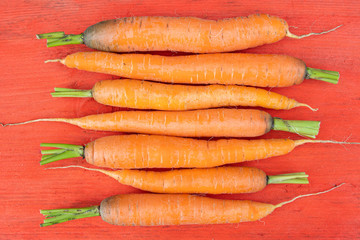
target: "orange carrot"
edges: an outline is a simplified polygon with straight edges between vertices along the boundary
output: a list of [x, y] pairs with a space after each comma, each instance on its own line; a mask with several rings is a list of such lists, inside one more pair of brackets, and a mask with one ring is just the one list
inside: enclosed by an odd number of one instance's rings
[[261, 89], [249, 87], [230, 85], [215, 85], [201, 86], [179, 85], [174, 85], [150, 82], [138, 80], [123, 79], [121, 80], [106, 80], [97, 82], [91, 90], [82, 90], [62, 88], [55, 88], [55, 92], [51, 93], [53, 97], [93, 97], [95, 101], [103, 104], [112, 106], [139, 109], [174, 110], [182, 110], [203, 109], [230, 106], [246, 106], [261, 107], [273, 109], [291, 109], [297, 107], [304, 106], [316, 111], [307, 104], [300, 103], [295, 100], [282, 95]]
[[286, 36], [292, 38], [301, 38], [313, 35], [317, 35], [333, 31], [339, 27], [320, 33], [312, 33], [300, 36], [290, 33], [288, 25], [283, 19], [265, 14], [256, 14], [246, 17], [240, 17], [224, 19], [216, 21], [191, 17], [164, 17], [160, 16], [144, 17], [128, 17], [111, 20], [103, 21], [89, 27], [82, 34], [74, 35], [65, 35], [64, 32], [56, 32], [36, 35], [40, 39], [48, 39], [47, 47], [50, 47], [71, 44], [86, 44], [88, 47], [104, 51], [119, 52], [144, 51], [176, 51], [202, 53], [227, 52], [245, 49], [276, 42], [282, 39]]
[[258, 192], [265, 188], [269, 184], [309, 184], [308, 177], [304, 172], [267, 176], [265, 172], [257, 168], [249, 167], [226, 167], [199, 169], [186, 169], [165, 171], [159, 172], [155, 171], [133, 170], [123, 170], [112, 171], [100, 169], [88, 168], [80, 166], [67, 166], [65, 167], [55, 167], [50, 169], [68, 168], [73, 167], [82, 168], [88, 170], [100, 172], [113, 178], [122, 184], [128, 185], [146, 191], [157, 193], [192, 193], [215, 194], [225, 194], [248, 193]]
[[133, 79], [150, 80], [172, 83], [199, 84], [229, 84], [246, 85], [264, 87], [286, 87], [302, 83], [304, 79], [312, 78], [333, 83], [337, 83], [339, 78], [339, 72], [328, 71], [306, 67], [305, 63], [301, 60], [296, 58], [284, 55], [258, 54], [233, 53], [211, 54], [180, 56], [164, 56], [145, 54], [121, 54], [102, 52], [78, 52], [67, 56], [63, 59], [49, 60], [45, 62], [60, 62], [70, 68], [75, 68], [81, 70], [110, 74]]
[[330, 191], [343, 185], [343, 183], [328, 190], [320, 192], [300, 195], [288, 201], [283, 202], [276, 205], [246, 200], [226, 200], [186, 194], [123, 194], [114, 196], [107, 198], [101, 202], [100, 206], [95, 206], [83, 208], [58, 209], [46, 210], [40, 211], [46, 218], [41, 226], [48, 226], [76, 219], [98, 216], [101, 216], [105, 222], [116, 225], [129, 226], [145, 226], [168, 225], [207, 224], [215, 224], [236, 223], [260, 220], [270, 214], [276, 209], [294, 201], [299, 198], [322, 194]]
[[76, 157], [83, 157], [88, 163], [99, 167], [128, 169], [151, 168], [207, 168], [229, 164], [237, 163], [262, 159], [284, 155], [291, 152], [296, 147], [308, 143], [356, 144], [357, 143], [331, 141], [327, 140], [313, 140], [269, 139], [247, 140], [234, 139], [206, 140], [164, 136], [150, 135], [116, 135], [99, 138], [83, 146], [79, 145], [52, 143], [42, 143], [41, 146], [46, 147], [59, 148], [40, 151], [43, 155], [40, 164], [42, 165], [64, 159]]
[[314, 121], [285, 120], [271, 117], [268, 113], [260, 110], [248, 109], [226, 109], [221, 108], [217, 109], [182, 111], [122, 111], [104, 114], [92, 115], [79, 118], [51, 118], [39, 119], [18, 123], [6, 124], [2, 126], [17, 125], [42, 121], [52, 121], [69, 123], [80, 127], [84, 129], [108, 131], [133, 132], [151, 134], [180, 136], [193, 137], [254, 137], [262, 135], [270, 131], [271, 129], [292, 132], [297, 134], [314, 138], [318, 134], [320, 122]]

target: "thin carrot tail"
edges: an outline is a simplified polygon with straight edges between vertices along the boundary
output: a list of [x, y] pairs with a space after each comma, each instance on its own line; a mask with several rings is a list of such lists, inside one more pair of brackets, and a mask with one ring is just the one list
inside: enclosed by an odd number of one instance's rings
[[5, 123], [0, 123], [2, 127], [13, 126], [22, 125], [31, 123], [40, 122], [60, 122], [71, 123], [71, 119], [61, 118], [41, 118], [43, 119], [38, 119], [22, 122], [15, 123], [11, 123], [3, 124]]
[[356, 144], [354, 145], [360, 144], [360, 142], [348, 142], [340, 141], [324, 140], [316, 140], [306, 139], [302, 139], [300, 140], [295, 140], [295, 145], [296, 147], [302, 145], [306, 143], [323, 143], [340, 144]]
[[39, 226], [43, 227], [52, 225], [72, 220], [91, 217], [100, 216], [100, 206], [94, 206], [90, 207], [80, 208], [58, 209], [44, 210], [40, 210], [40, 213], [44, 215], [45, 217], [44, 222]]
[[318, 108], [312, 108], [310, 105], [302, 103], [296, 103], [296, 105], [294, 106], [299, 107], [306, 107], [313, 111], [318, 111]]
[[48, 169], [60, 169], [75, 168], [79, 168], [91, 171], [98, 172], [102, 173], [108, 176], [113, 178], [121, 183], [121, 175], [119, 174], [122, 170], [111, 171], [102, 169], [90, 168], [85, 167], [77, 165], [68, 165], [70, 166], [59, 167], [55, 167], [45, 168]]
[[340, 25], [332, 29], [325, 31], [317, 33], [310, 33], [303, 35], [298, 35], [300, 36], [291, 33], [288, 29], [285, 36], [292, 38], [299, 39], [307, 37], [314, 35], [320, 35], [328, 33], [334, 31], [342, 26], [343, 25]]
[[40, 163], [40, 165], [42, 165], [61, 160], [71, 158], [79, 157], [83, 157], [84, 159], [84, 151], [85, 147], [80, 145], [65, 144], [53, 143], [41, 143], [40, 147], [53, 147], [57, 149], [42, 150], [41, 152], [42, 156]]
[[341, 184], [336, 186], [336, 185], [330, 189], [324, 191], [313, 193], [308, 194], [300, 195], [288, 201], [283, 202], [276, 205], [275, 204], [275, 208], [278, 208], [283, 206], [296, 200], [297, 199], [305, 197], [318, 195], [329, 192], [335, 189], [340, 187], [346, 183], [341, 183]]

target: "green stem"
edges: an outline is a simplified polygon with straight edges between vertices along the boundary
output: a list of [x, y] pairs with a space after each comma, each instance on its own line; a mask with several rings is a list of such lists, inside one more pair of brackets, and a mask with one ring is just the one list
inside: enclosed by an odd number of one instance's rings
[[64, 209], [42, 210], [39, 212], [45, 216], [44, 223], [40, 224], [41, 227], [48, 226], [64, 222], [71, 220], [85, 218], [91, 217], [100, 216], [100, 206], [94, 206], [90, 207], [80, 208]]
[[84, 147], [80, 145], [65, 144], [51, 143], [43, 143], [39, 146], [44, 147], [50, 147], [59, 148], [57, 149], [42, 150], [41, 152], [43, 155], [40, 162], [40, 165], [42, 165], [61, 160], [70, 158], [79, 157], [84, 157]]
[[47, 41], [47, 47], [52, 47], [65, 45], [78, 44], [82, 44], [84, 43], [83, 38], [83, 34], [79, 34], [75, 35], [74, 34], [70, 34], [62, 37], [57, 38], [53, 38], [49, 40], [51, 41]]
[[37, 39], [58, 39], [64, 37], [65, 37], [65, 36], [64, 32], [50, 32], [52, 33], [38, 34], [36, 35]]
[[314, 79], [323, 81], [335, 84], [337, 84], [340, 76], [339, 72], [333, 71], [324, 70], [307, 67], [306, 70], [306, 78], [309, 79]]
[[309, 182], [307, 178], [308, 178], [308, 175], [303, 172], [299, 172], [301, 173], [296, 173], [284, 174], [278, 175], [268, 176], [268, 184], [308, 184]]
[[280, 118], [273, 118], [274, 122], [272, 129], [274, 130], [285, 131], [295, 133], [301, 136], [307, 136], [305, 137], [315, 138], [318, 133], [319, 133], [320, 123], [319, 121], [314, 121], [294, 120], [284, 120]]
[[92, 90], [80, 90], [76, 89], [58, 88], [54, 88], [55, 92], [53, 92], [50, 94], [54, 97], [92, 97]]

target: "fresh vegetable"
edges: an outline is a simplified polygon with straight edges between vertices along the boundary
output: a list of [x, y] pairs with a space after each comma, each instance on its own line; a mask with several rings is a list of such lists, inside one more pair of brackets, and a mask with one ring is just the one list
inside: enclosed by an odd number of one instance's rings
[[328, 190], [320, 192], [300, 195], [290, 200], [275, 205], [245, 200], [226, 200], [186, 194], [123, 194], [110, 197], [102, 201], [100, 206], [95, 206], [83, 208], [57, 209], [39, 211], [46, 217], [41, 226], [48, 226], [76, 219], [98, 216], [101, 216], [105, 222], [116, 225], [129, 226], [145, 226], [168, 225], [207, 224], [215, 224], [236, 223], [252, 221], [257, 221], [272, 213], [276, 209], [294, 201], [299, 198], [322, 194], [333, 190], [343, 185], [343, 183]]
[[36, 35], [38, 39], [48, 39], [47, 44], [48, 47], [58, 46], [72, 44], [86, 44], [88, 47], [104, 51], [119, 52], [150, 51], [174, 51], [204, 53], [217, 52], [226, 52], [250, 48], [279, 41], [286, 36], [292, 38], [301, 38], [313, 35], [317, 35], [333, 31], [339, 27], [320, 33], [312, 33], [300, 36], [290, 33], [288, 25], [283, 19], [265, 14], [257, 14], [244, 17], [230, 18], [216, 21], [191, 17], [163, 17], [159, 16], [143, 17], [128, 17], [111, 20], [103, 21], [89, 27], [83, 33], [76, 35], [65, 35], [64, 32], [56, 32]]
[[51, 93], [53, 97], [92, 97], [98, 102], [103, 104], [112, 106], [139, 109], [174, 110], [182, 110], [203, 109], [230, 106], [248, 106], [261, 107], [273, 109], [291, 109], [297, 107], [304, 106], [316, 111], [308, 105], [298, 102], [285, 96], [262, 89], [241, 86], [229, 85], [217, 85], [199, 86], [177, 85], [157, 83], [138, 80], [122, 79], [124, 80], [106, 80], [97, 82], [91, 90], [82, 90], [62, 88], [55, 88], [55, 92]]
[[86, 116], [79, 118], [50, 118], [38, 119], [19, 123], [3, 124], [3, 126], [18, 125], [42, 121], [52, 121], [69, 123], [80, 127], [84, 129], [95, 130], [153, 134], [193, 137], [253, 137], [260, 136], [272, 130], [276, 130], [292, 132], [300, 135], [314, 138], [319, 133], [320, 121], [285, 120], [278, 118], [274, 118], [264, 111], [251, 109], [230, 109], [220, 108], [218, 109], [197, 110], [189, 111], [121, 111], [110, 113]]
[[257, 168], [249, 167], [224, 167], [200, 169], [187, 169], [163, 171], [125, 170], [124, 169], [115, 171], [82, 167], [83, 166], [68, 166], [64, 167], [55, 167], [50, 169], [69, 168], [74, 167], [86, 169], [87, 170], [100, 172], [113, 178], [122, 184], [127, 185], [146, 191], [157, 193], [193, 193], [216, 194], [225, 194], [248, 193], [258, 192], [265, 188], [269, 184], [309, 184], [308, 177], [304, 172], [267, 176], [265, 172]]
[[232, 53], [210, 54], [179, 56], [164, 56], [145, 54], [121, 54], [102, 52], [78, 52], [67, 56], [63, 59], [48, 60], [44, 62], [60, 62], [70, 68], [75, 68], [81, 70], [110, 74], [133, 79], [150, 80], [172, 83], [197, 84], [232, 84], [265, 87], [286, 87], [302, 83], [304, 79], [315, 79], [336, 84], [339, 78], [339, 73], [334, 71], [328, 71], [306, 67], [305, 63], [301, 60], [296, 58], [284, 55], [258, 54]]
[[128, 169], [151, 168], [207, 168], [229, 164], [262, 159], [284, 155], [290, 152], [296, 147], [308, 143], [354, 144], [360, 144], [351, 142], [340, 142], [325, 140], [313, 140], [305, 139], [301, 140], [281, 139], [266, 139], [248, 140], [236, 139], [202, 140], [197, 139], [151, 135], [133, 135], [116, 135], [99, 138], [83, 146], [79, 145], [52, 143], [42, 143], [41, 146], [55, 148], [40, 151], [43, 155], [40, 164], [42, 165], [64, 159], [76, 157], [83, 157], [88, 163], [99, 167]]

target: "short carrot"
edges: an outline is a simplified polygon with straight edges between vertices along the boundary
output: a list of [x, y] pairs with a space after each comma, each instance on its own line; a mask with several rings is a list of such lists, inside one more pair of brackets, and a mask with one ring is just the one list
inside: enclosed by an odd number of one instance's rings
[[102, 137], [86, 144], [85, 146], [79, 145], [52, 143], [42, 143], [41, 146], [55, 148], [40, 151], [43, 155], [40, 164], [42, 165], [64, 159], [76, 157], [83, 157], [88, 163], [99, 167], [128, 169], [151, 168], [207, 168], [229, 164], [237, 163], [262, 159], [284, 155], [291, 152], [294, 148], [307, 143], [356, 144], [349, 142], [340, 142], [325, 140], [313, 140], [305, 139], [301, 140], [281, 139], [260, 139], [252, 140], [232, 139], [208, 140], [152, 135], [133, 135], [118, 135]]
[[99, 206], [94, 206], [82, 208], [56, 209], [39, 211], [46, 217], [40, 227], [48, 226], [76, 219], [99, 216], [106, 222], [114, 225], [131, 226], [147, 226], [170, 225], [207, 224], [215, 224], [236, 223], [254, 221], [260, 220], [270, 214], [276, 209], [294, 201], [300, 198], [322, 194], [330, 191], [343, 185], [343, 183], [328, 190], [320, 192], [300, 195], [290, 200], [275, 205], [247, 200], [233, 200], [217, 199], [200, 196], [184, 194], [123, 194], [110, 197], [103, 200]]
[[244, 106], [261, 107], [273, 109], [290, 109], [302, 106], [307, 107], [314, 111], [316, 110], [306, 104], [300, 103], [295, 100], [279, 94], [262, 89], [250, 87], [230, 85], [213, 85], [203, 86], [177, 85], [157, 83], [138, 80], [124, 79], [120, 80], [105, 80], [97, 82], [91, 90], [82, 90], [62, 88], [55, 88], [55, 92], [51, 93], [53, 97], [92, 97], [99, 103], [112, 106], [139, 109], [172, 110], [185, 110], [202, 109], [231, 106]]
[[250, 109], [230, 109], [221, 108], [217, 109], [198, 110], [188, 111], [122, 111], [110, 113], [86, 116], [79, 118], [51, 118], [39, 119], [18, 123], [6, 124], [2, 124], [3, 126], [16, 125], [42, 121], [52, 121], [69, 123], [80, 127], [84, 129], [95, 130], [153, 134], [192, 137], [253, 137], [260, 136], [272, 130], [276, 130], [292, 132], [301, 135], [314, 138], [319, 133], [320, 122], [316, 121], [286, 120], [271, 117], [268, 113], [260, 110]]
[[89, 27], [83, 33], [76, 35], [73, 34], [67, 35], [63, 32], [57, 32], [41, 34], [36, 35], [38, 39], [48, 39], [47, 46], [51, 47], [72, 44], [84, 44], [91, 48], [104, 51], [117, 52], [152, 51], [175, 51], [201, 53], [227, 52], [245, 49], [276, 42], [286, 37], [295, 38], [301, 38], [313, 35], [317, 35], [333, 31], [339, 27], [319, 33], [312, 33], [300, 36], [296, 36], [290, 32], [287, 22], [281, 18], [264, 14], [255, 14], [244, 17], [229, 18], [216, 21], [191, 17], [171, 17], [153, 16], [127, 17], [111, 20], [103, 21]]
[[163, 171], [125, 170], [124, 169], [115, 171], [82, 167], [83, 166], [67, 166], [65, 167], [55, 167], [50, 169], [68, 168], [73, 167], [82, 168], [87, 170], [100, 172], [113, 178], [122, 184], [127, 185], [146, 191], [157, 193], [190, 193], [213, 194], [224, 194], [253, 193], [263, 190], [269, 184], [309, 184], [308, 177], [304, 172], [268, 176], [265, 172], [260, 169], [251, 167], [224, 167], [200, 169], [186, 169]]
[[180, 56], [164, 56], [145, 54], [121, 54], [102, 52], [79, 52], [68, 55], [63, 59], [48, 60], [44, 62], [59, 62], [70, 68], [75, 68], [81, 70], [110, 74], [132, 79], [149, 80], [171, 83], [196, 84], [224, 84], [228, 85], [232, 84], [265, 87], [286, 87], [302, 83], [304, 79], [315, 79], [336, 84], [339, 78], [339, 73], [334, 71], [329, 71], [311, 68], [307, 67], [302, 60], [286, 55], [258, 54], [234, 53], [207, 54]]

